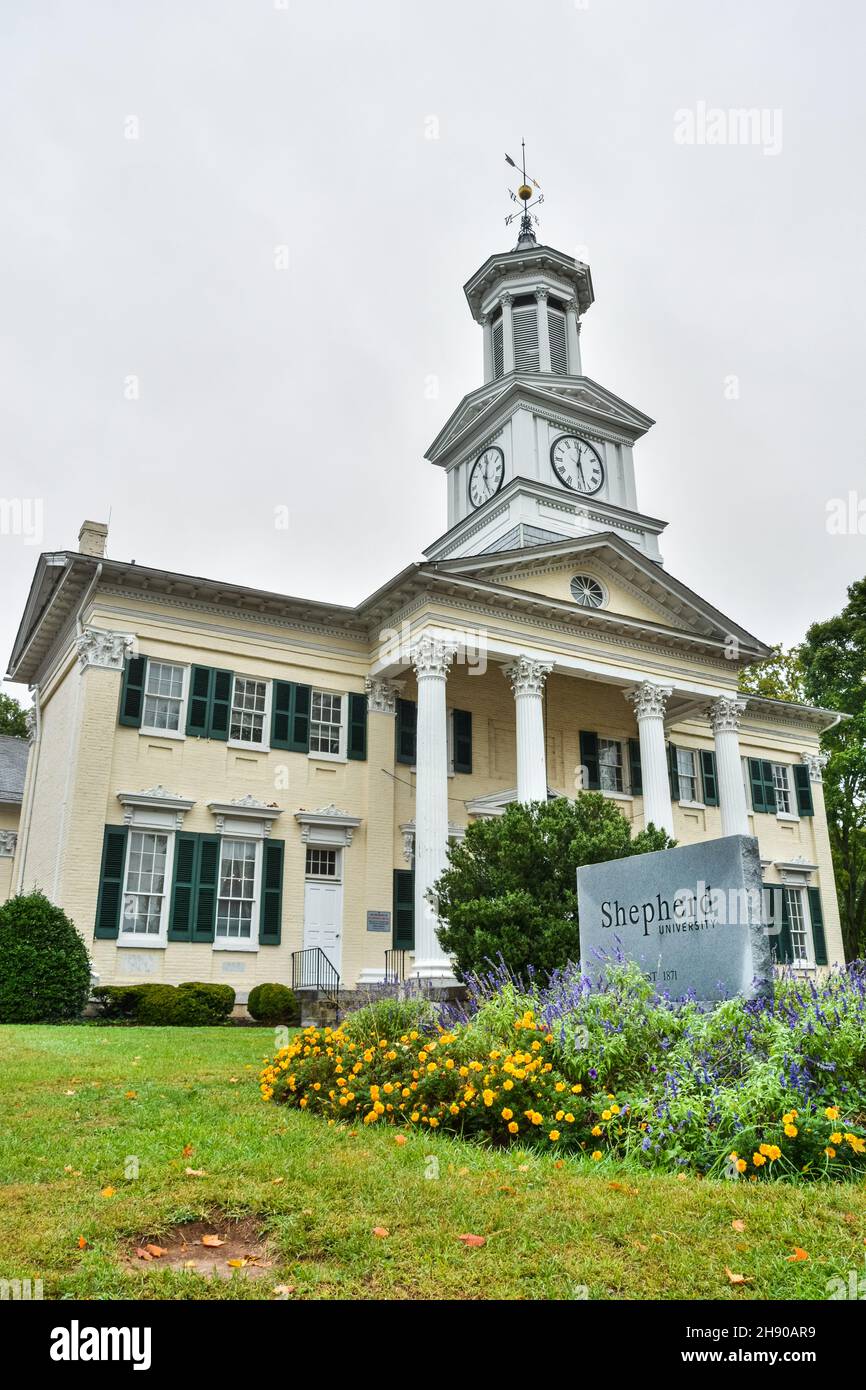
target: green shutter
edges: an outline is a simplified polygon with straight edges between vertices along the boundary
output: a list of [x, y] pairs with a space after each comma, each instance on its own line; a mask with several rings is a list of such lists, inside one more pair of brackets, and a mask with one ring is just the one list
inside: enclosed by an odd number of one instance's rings
[[271, 748], [289, 749], [291, 745], [291, 723], [294, 700], [294, 686], [291, 682], [274, 681], [272, 692]]
[[233, 672], [224, 670], [216, 669], [211, 672], [211, 686], [209, 710], [209, 738], [227, 741], [229, 734], [230, 713], [233, 679]]
[[169, 940], [191, 941], [199, 835], [179, 832], [176, 836], [171, 904], [168, 936]]
[[714, 750], [700, 750], [700, 760], [703, 789], [703, 801], [706, 806], [719, 806], [717, 765]]
[[751, 758], [748, 760], [753, 810], [759, 813], [776, 814], [776, 800], [773, 780], [772, 765], [769, 761]]
[[348, 696], [349, 706], [347, 756], [348, 760], [366, 760], [367, 754], [367, 698], [365, 694], [352, 693]]
[[452, 713], [453, 729], [453, 772], [471, 774], [472, 770], [472, 712], [454, 709]]
[[677, 802], [680, 798], [680, 788], [677, 755], [677, 751], [674, 743], [668, 743], [668, 762], [671, 798]]
[[815, 964], [824, 966], [828, 964], [828, 955], [827, 951], [820, 891], [817, 887], [811, 886], [807, 888], [811, 921]]
[[414, 870], [409, 870], [394, 870], [393, 879], [393, 931], [392, 942], [394, 949], [414, 950]]
[[786, 965], [793, 963], [793, 947], [790, 926], [787, 895], [783, 887], [774, 890], [774, 895], [778, 895], [776, 902], [776, 912], [775, 921], [779, 923], [779, 913], [778, 900], [781, 899], [781, 919], [780, 930], [775, 939], [774, 960], [780, 964]]
[[281, 938], [283, 866], [284, 862], [284, 842], [280, 840], [264, 840], [263, 851], [261, 901], [259, 931], [259, 945], [279, 945]]
[[598, 736], [595, 732], [580, 731], [580, 758], [581, 766], [585, 771], [582, 789], [587, 790], [598, 790], [600, 786]]
[[119, 928], [127, 835], [127, 826], [105, 826], [100, 875], [100, 882], [95, 922], [94, 937], [100, 939], [117, 939]]
[[796, 800], [798, 812], [801, 817], [810, 817], [814, 815], [814, 807], [808, 766], [802, 764], [793, 766]]
[[146, 657], [138, 656], [127, 660], [124, 666], [120, 705], [119, 724], [139, 728], [142, 721], [145, 677], [146, 671]]
[[291, 734], [290, 751], [309, 753], [310, 728], [311, 687], [298, 684], [293, 686], [293, 701], [291, 715]]
[[191, 670], [186, 734], [199, 737], [208, 737], [209, 714], [212, 670], [206, 667], [193, 666]]
[[642, 795], [642, 774], [639, 739], [629, 738], [628, 745], [630, 776], [630, 788], [632, 796]]
[[413, 766], [416, 760], [417, 710], [417, 704], [413, 701], [397, 699], [396, 704], [396, 761]]
[[196, 942], [210, 942], [214, 941], [220, 855], [220, 836], [203, 834], [198, 836], [198, 852], [194, 911], [192, 919], [192, 940]]

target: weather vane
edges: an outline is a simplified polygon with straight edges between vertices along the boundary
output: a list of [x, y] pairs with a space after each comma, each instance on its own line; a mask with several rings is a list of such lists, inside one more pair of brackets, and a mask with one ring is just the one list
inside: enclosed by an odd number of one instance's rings
[[[538, 223], [538, 216], [530, 216], [530, 210], [544, 202], [544, 196], [536, 179], [527, 176], [525, 156], [525, 140], [521, 140], [522, 155], [520, 167], [508, 153], [505, 154], [506, 163], [521, 173], [521, 182], [516, 193], [512, 190], [508, 190], [512, 201], [523, 203], [522, 211], [512, 213], [504, 219], [507, 227], [518, 217], [521, 216], [521, 234], [532, 234], [532, 222]], [[533, 198], [534, 189], [539, 196]]]

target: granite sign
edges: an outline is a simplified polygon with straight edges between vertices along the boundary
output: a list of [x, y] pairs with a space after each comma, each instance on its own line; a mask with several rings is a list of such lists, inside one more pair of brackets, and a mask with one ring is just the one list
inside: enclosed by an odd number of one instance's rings
[[772, 979], [771, 942], [773, 929], [764, 922], [761, 868], [757, 839], [736, 835], [682, 847], [577, 868], [577, 884], [582, 968], [592, 979], [604, 972], [605, 960], [617, 949], [638, 964], [655, 987], [677, 997], [691, 991], [698, 999], [711, 1000], [766, 991]]

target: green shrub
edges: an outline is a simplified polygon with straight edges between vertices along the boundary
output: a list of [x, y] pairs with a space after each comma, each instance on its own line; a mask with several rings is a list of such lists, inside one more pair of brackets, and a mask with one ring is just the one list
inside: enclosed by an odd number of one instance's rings
[[90, 990], [90, 960], [83, 940], [65, 913], [38, 891], [9, 899], [0, 909], [0, 1023], [21, 1023], [57, 1021], [78, 1018], [84, 1009]]
[[248, 1011], [253, 1019], [268, 1024], [294, 1024], [300, 1019], [300, 1007], [296, 996], [291, 989], [281, 983], [263, 983], [254, 987], [250, 992], [247, 1004]]
[[368, 1004], [346, 1016], [342, 1029], [343, 1034], [357, 1044], [378, 1044], [381, 1039], [390, 1039], [413, 1030], [423, 1031], [434, 1028], [438, 1016], [435, 1005], [423, 998], [406, 999], [384, 998]]
[[131, 986], [102, 986], [94, 991], [105, 1019], [130, 1021], [142, 1025], [177, 1026], [196, 1026], [215, 1025], [224, 1022], [234, 1006], [235, 992], [231, 987], [221, 984], [188, 982], [177, 986], [158, 983], [147, 983]]

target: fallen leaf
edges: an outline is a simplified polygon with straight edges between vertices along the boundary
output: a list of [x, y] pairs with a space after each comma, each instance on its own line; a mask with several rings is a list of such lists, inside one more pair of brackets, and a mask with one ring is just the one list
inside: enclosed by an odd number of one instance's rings
[[516, 1194], [516, 1189], [508, 1185], [502, 1185], [498, 1187], [498, 1191], [507, 1194], [512, 1195]]
[[631, 1195], [639, 1195], [639, 1189], [635, 1187], [616, 1181], [610, 1181], [607, 1186], [613, 1190], [622, 1192]]
[[145, 1248], [152, 1258], [158, 1258], [168, 1253], [168, 1250], [157, 1245], [148, 1243]]
[[683, 1173], [677, 1173], [677, 1181], [684, 1182], [688, 1180], [687, 1174]]
[[648, 1251], [649, 1248], [650, 1247], [635, 1239], [635, 1246], [640, 1250], [644, 1252]]
[[77, 1093], [73, 1090], [67, 1090], [64, 1094], [69, 1097], [73, 1096]]
[[844, 1221], [849, 1224], [857, 1224], [858, 1219], [855, 1213], [851, 1212], [846, 1212], [843, 1217]]
[[390, 1234], [388, 1228], [382, 1226], [378, 1226], [372, 1229], [372, 1234], [378, 1238], [387, 1238]]
[[468, 1175], [470, 1171], [469, 1167], [464, 1166], [460, 1168], [459, 1167], [457, 1175], [462, 1177]]
[[733, 1219], [731, 1225], [733, 1230], [739, 1233], [743, 1233], [745, 1230], [745, 1222], [741, 1219]]
[[202, 1236], [201, 1241], [202, 1245], [208, 1247], [218, 1247], [224, 1245], [225, 1241], [216, 1234], [210, 1234]]
[[479, 1248], [486, 1245], [486, 1238], [482, 1236], [471, 1234], [464, 1234], [457, 1237], [466, 1247], [475, 1248]]
[[182, 1157], [187, 1158], [191, 1156], [194, 1152], [194, 1148], [190, 1143], [184, 1146], [182, 1153]]
[[82, 1236], [79, 1236], [77, 1244], [79, 1249], [85, 1249], [88, 1243], [86, 1239]]
[[394, 1141], [396, 1145], [401, 1146], [405, 1145], [407, 1142], [406, 1136], [399, 1134], [395, 1136]]
[[184, 1268], [196, 1268], [198, 1263], [194, 1260], [188, 1260], [184, 1262]]
[[144, 1261], [152, 1261], [153, 1255], [145, 1248], [138, 1247], [135, 1251], [136, 1256]]
[[239, 1079], [238, 1077], [234, 1076], [229, 1078], [230, 1083], [234, 1084], [238, 1083]]
[[731, 1285], [736, 1286], [742, 1285], [751, 1281], [751, 1277], [739, 1273], [735, 1273], [727, 1266], [725, 1266], [725, 1271]]
[[136, 1091], [130, 1090], [125, 1093], [125, 1099], [133, 1099], [137, 1097]]
[[73, 1165], [65, 1165], [63, 1172], [70, 1173], [73, 1171], [72, 1166]]
[[273, 1292], [274, 1295], [281, 1298], [288, 1298], [295, 1290], [296, 1286], [292, 1285], [281, 1284], [274, 1287]]
[[788, 1262], [803, 1262], [809, 1260], [810, 1257], [806, 1251], [800, 1247], [796, 1246], [795, 1245], [793, 1254], [787, 1257], [786, 1258]]
[[101, 1196], [104, 1198], [110, 1198], [114, 1196], [117, 1190], [110, 1186], [105, 1186], [101, 1191]]
[[240, 1258], [226, 1260], [226, 1264], [230, 1267], [235, 1268], [244, 1268], [248, 1262], [244, 1256]]
[[653, 1241], [664, 1243], [664, 1237], [657, 1233], [653, 1233], [650, 1238]]
[[527, 1172], [530, 1168], [530, 1164], [523, 1164], [518, 1166], [518, 1171], [523, 1172]]
[[185, 1169], [185, 1174], [189, 1176], [193, 1176], [197, 1177], [206, 1176], [206, 1170], [202, 1169], [194, 1169], [188, 1166]]
[[284, 1177], [280, 1176], [272, 1180], [272, 1185], [280, 1185], [285, 1181]]

